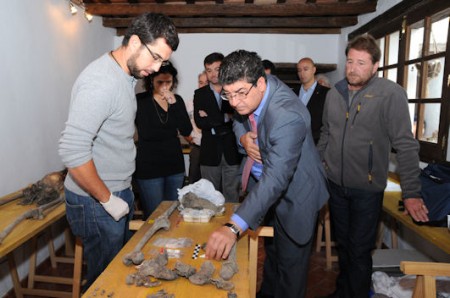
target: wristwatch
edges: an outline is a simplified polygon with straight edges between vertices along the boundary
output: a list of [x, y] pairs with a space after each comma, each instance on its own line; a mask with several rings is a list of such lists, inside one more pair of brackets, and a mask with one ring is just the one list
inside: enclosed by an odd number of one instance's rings
[[232, 232], [233, 233], [235, 234], [238, 239], [240, 235], [240, 232], [239, 228], [235, 225], [231, 223], [225, 223], [224, 226], [228, 227]]

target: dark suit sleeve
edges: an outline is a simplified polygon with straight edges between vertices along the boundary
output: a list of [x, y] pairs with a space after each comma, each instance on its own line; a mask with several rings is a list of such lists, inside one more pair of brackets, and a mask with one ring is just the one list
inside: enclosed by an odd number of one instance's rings
[[253, 188], [236, 212], [254, 231], [260, 224], [268, 210], [283, 194], [287, 189], [297, 167], [300, 157], [303, 143], [307, 133], [306, 125], [303, 118], [299, 114], [286, 109], [282, 111], [269, 111], [269, 108], [264, 120], [264, 125], [268, 126], [267, 131], [268, 135], [264, 137], [265, 141], [264, 148], [260, 147], [262, 151], [264, 166], [263, 172], [260, 181]]
[[208, 125], [207, 117], [200, 117], [199, 112], [200, 111], [207, 111], [207, 106], [205, 106], [205, 100], [204, 96], [202, 96], [200, 89], [197, 89], [194, 94], [194, 100], [193, 98], [194, 106], [194, 120], [197, 126], [198, 127], [203, 130], [204, 129], [209, 129], [212, 127], [207, 127]]
[[[194, 119], [197, 126], [205, 132], [207, 131], [211, 131], [211, 128], [215, 128], [219, 127], [223, 125], [224, 118], [224, 114], [218, 109], [213, 92], [209, 88], [209, 86], [206, 86], [196, 90], [194, 94]], [[203, 111], [208, 115], [205, 117], [200, 117], [199, 111]]]

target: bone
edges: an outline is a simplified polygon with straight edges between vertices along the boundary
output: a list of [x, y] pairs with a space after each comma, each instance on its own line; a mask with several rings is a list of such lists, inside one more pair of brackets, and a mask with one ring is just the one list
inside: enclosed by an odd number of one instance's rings
[[19, 202], [20, 205], [29, 205], [35, 203], [39, 206], [46, 204], [58, 198], [63, 191], [64, 185], [64, 180], [67, 172], [68, 171], [64, 170], [59, 172], [53, 172], [46, 175], [40, 180], [26, 188], [22, 192], [22, 198]]
[[135, 274], [132, 280], [129, 281], [132, 283], [126, 284], [130, 285], [134, 284], [139, 287], [144, 287], [148, 288], [155, 287], [161, 285], [161, 281], [158, 280], [152, 281], [150, 277], [148, 276], [141, 276], [137, 274]]
[[218, 289], [222, 289], [228, 291], [230, 291], [234, 289], [234, 285], [232, 282], [223, 280], [224, 279], [212, 279], [212, 278], [208, 281], [212, 284], [215, 285]]
[[20, 192], [10, 197], [5, 198], [0, 200], [0, 206], [4, 205], [8, 203], [23, 197], [24, 195], [23, 196], [23, 191], [20, 191]]
[[184, 277], [188, 278], [196, 273], [196, 269], [192, 266], [188, 264], [183, 263], [179, 261], [177, 261], [175, 265], [174, 271], [176, 272], [178, 276]]
[[179, 203], [178, 201], [175, 201], [163, 214], [156, 218], [151, 228], [146, 232], [142, 238], [135, 247], [131, 253], [125, 254], [122, 260], [125, 265], [128, 266], [132, 264], [138, 265], [142, 263], [144, 259], [144, 255], [141, 250], [144, 246], [149, 240], [158, 230], [162, 229], [168, 230], [171, 224], [169, 218], [171, 214], [177, 207]]
[[134, 274], [128, 274], [126, 277], [125, 283], [128, 285], [134, 285], [136, 281], [136, 275]]
[[164, 254], [159, 254], [156, 258], [142, 262], [142, 264], [138, 266], [138, 275], [143, 276], [151, 276], [155, 278], [166, 280], [174, 280], [179, 276], [175, 272], [171, 270], [166, 267], [168, 260], [167, 252], [162, 253]]
[[43, 219], [48, 212], [55, 208], [60, 204], [64, 202], [63, 196], [60, 196], [58, 199], [46, 204], [33, 209], [28, 210], [19, 216], [0, 233], [0, 245], [3, 241], [15, 227], [23, 221], [27, 219]]
[[200, 270], [195, 274], [189, 277], [189, 281], [194, 284], [199, 285], [209, 284], [211, 278], [212, 277], [215, 270], [214, 266], [211, 261], [205, 261], [201, 266]]
[[182, 197], [181, 202], [184, 208], [190, 208], [200, 210], [204, 209], [208, 209], [212, 210], [216, 213], [218, 213], [222, 210], [223, 206], [217, 206], [213, 203], [207, 200], [197, 196], [197, 195], [191, 192], [188, 192]]
[[228, 281], [229, 280], [239, 271], [237, 262], [236, 261], [236, 243], [235, 243], [232, 248], [228, 257], [227, 260], [226, 260], [222, 262], [222, 266], [219, 274], [223, 279]]

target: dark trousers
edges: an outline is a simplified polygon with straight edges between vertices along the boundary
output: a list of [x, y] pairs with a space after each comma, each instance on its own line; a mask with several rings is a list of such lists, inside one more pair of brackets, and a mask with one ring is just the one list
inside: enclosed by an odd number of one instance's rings
[[270, 210], [267, 217], [266, 215], [267, 225], [273, 223], [274, 229], [274, 238], [265, 238], [265, 247], [266, 257], [264, 265], [263, 280], [260, 292], [257, 297], [296, 298], [300, 298], [305, 297], [306, 293], [309, 259], [311, 251], [313, 234], [307, 243], [299, 245], [290, 238], [285, 232], [279, 223], [279, 219], [275, 216], [270, 221]]
[[329, 188], [330, 198], [329, 203], [331, 219], [333, 225], [335, 238], [337, 242], [337, 246], [340, 272], [337, 281], [337, 292], [339, 297], [346, 298], [361, 298], [368, 297], [371, 284], [372, 264], [371, 252], [375, 247], [378, 223], [381, 212], [384, 192], [376, 192], [339, 186], [331, 181], [329, 181]]
[[200, 160], [200, 146], [194, 145], [196, 144], [191, 144], [190, 147], [191, 150], [189, 156], [189, 165], [188, 178], [189, 184], [192, 184], [196, 182], [201, 179]]

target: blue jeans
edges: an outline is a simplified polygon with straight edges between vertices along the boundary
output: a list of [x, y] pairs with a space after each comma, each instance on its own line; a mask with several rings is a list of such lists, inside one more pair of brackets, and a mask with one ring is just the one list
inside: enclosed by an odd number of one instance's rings
[[130, 188], [112, 194], [121, 198], [128, 203], [130, 209], [130, 213], [122, 218], [117, 222], [106, 212], [101, 204], [95, 198], [88, 196], [81, 196], [66, 189], [65, 188], [66, 207], [66, 216], [72, 231], [74, 235], [81, 238], [83, 243], [83, 255], [87, 265], [87, 269], [86, 276], [87, 282], [83, 288], [87, 289], [103, 271], [121, 249], [131, 236], [128, 226], [134, 210], [134, 195]]
[[331, 181], [329, 181], [329, 190], [330, 196], [329, 203], [331, 219], [334, 235], [338, 245], [337, 246], [340, 272], [337, 279], [337, 293], [339, 297], [352, 298], [361, 298], [368, 297], [371, 284], [372, 264], [371, 252], [375, 247], [378, 223], [382, 208], [384, 192], [376, 192], [339, 186]]
[[174, 201], [178, 199], [178, 194], [177, 189], [182, 188], [184, 179], [184, 173], [180, 173], [178, 174], [170, 175], [170, 176], [148, 179], [136, 179], [139, 190], [143, 213], [144, 218], [147, 219], [163, 200]]

